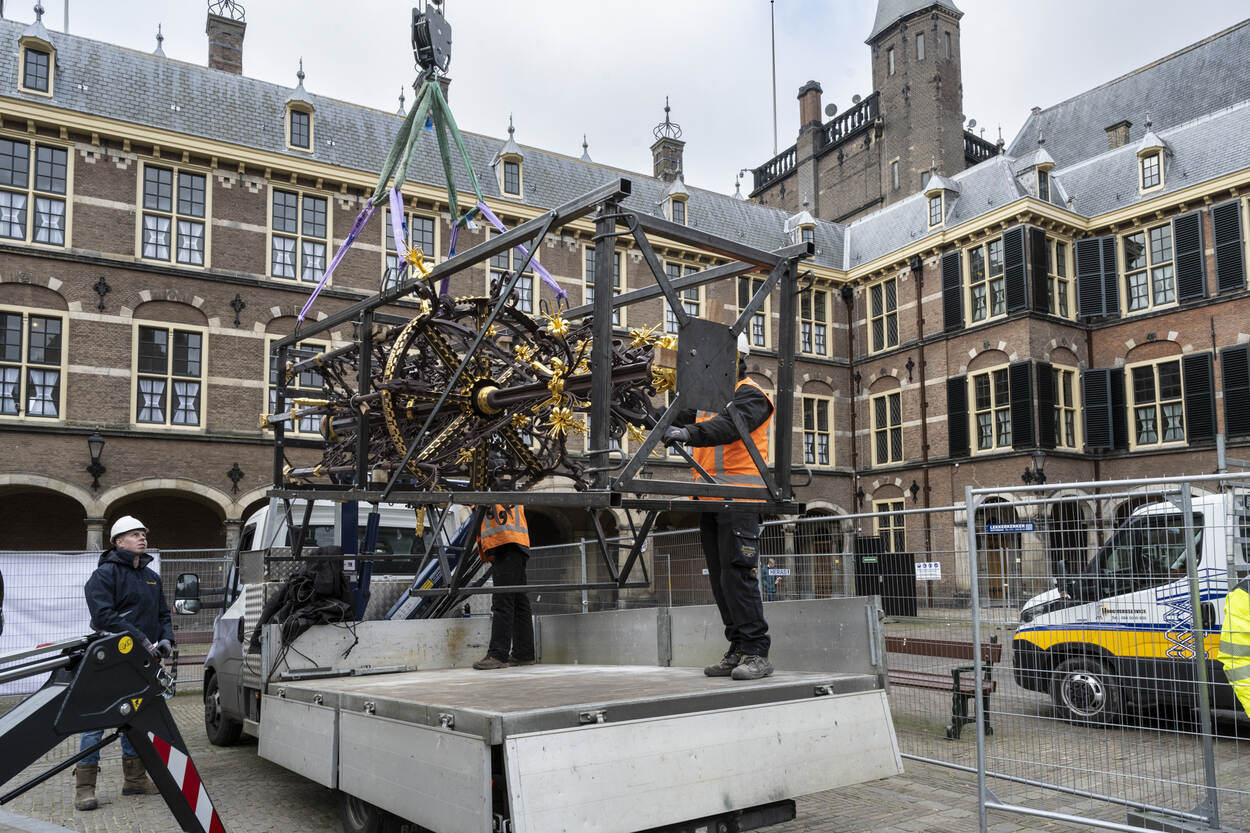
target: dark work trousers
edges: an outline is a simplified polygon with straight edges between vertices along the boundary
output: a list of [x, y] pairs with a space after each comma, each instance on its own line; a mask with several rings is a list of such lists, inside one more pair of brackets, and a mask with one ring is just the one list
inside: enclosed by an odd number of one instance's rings
[[[535, 657], [534, 635], [530, 600], [525, 592], [494, 594], [491, 607], [492, 613], [491, 636], [487, 655], [505, 661], [511, 656], [520, 661], [533, 661]], [[526, 563], [529, 557], [528, 550], [516, 544], [506, 544], [491, 551], [494, 557], [492, 575], [495, 586], [519, 586], [527, 584], [526, 573]]]
[[712, 591], [725, 628], [725, 635], [733, 651], [749, 655], [768, 656], [770, 644], [757, 577], [760, 537], [760, 519], [758, 514], [744, 512], [725, 511], [717, 513], [704, 513], [701, 518], [701, 538]]

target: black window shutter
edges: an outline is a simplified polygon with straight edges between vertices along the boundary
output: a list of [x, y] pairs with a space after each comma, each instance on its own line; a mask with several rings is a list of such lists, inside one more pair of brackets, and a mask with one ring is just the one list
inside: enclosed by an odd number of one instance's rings
[[1012, 447], [1016, 449], [1034, 448], [1036, 444], [1035, 439], [1033, 411], [1034, 404], [1032, 372], [1032, 364], [1029, 360], [1009, 365], [1008, 372], [1010, 406], [1012, 425]]
[[1227, 348], [1221, 352], [1221, 363], [1223, 379], [1223, 396], [1225, 408], [1226, 434], [1230, 437], [1245, 436], [1250, 435], [1250, 346], [1241, 345]]
[[1108, 378], [1112, 435], [1112, 448], [1126, 450], [1129, 446], [1128, 419], [1126, 398], [1125, 373], [1124, 368], [1114, 368], [1109, 371]]
[[1235, 291], [1245, 288], [1245, 267], [1242, 237], [1241, 212], [1240, 199], [1211, 207], [1217, 282], [1217, 292]]
[[967, 457], [970, 453], [970, 447], [966, 376], [947, 378], [947, 411], [948, 433], [948, 452], [950, 457]]
[[1101, 238], [1083, 238], [1075, 241], [1074, 245], [1077, 292], [1078, 318], [1090, 318], [1107, 314], [1104, 291]]
[[1173, 219], [1173, 237], [1178, 299], [1182, 301], [1206, 297], [1205, 262], [1202, 241], [1201, 211], [1193, 211]]
[[1052, 364], [1039, 362], [1036, 366], [1037, 370], [1036, 386], [1038, 411], [1038, 445], [1043, 448], [1054, 449], [1057, 444], [1055, 429], [1054, 412], [1056, 395]]
[[1031, 279], [1032, 295], [1032, 310], [1041, 313], [1051, 313], [1049, 297], [1049, 246], [1045, 233], [1042, 229], [1030, 226], [1028, 230], [1028, 267]]
[[1083, 371], [1081, 379], [1085, 447], [1087, 451], [1109, 450], [1112, 446], [1112, 427], [1111, 423], [1109, 369], [1090, 369]]
[[1103, 314], [1110, 316], [1119, 316], [1119, 276], [1117, 264], [1117, 240], [1114, 234], [1100, 238], [1103, 294]]
[[1016, 226], [1006, 231], [1003, 235], [1004, 267], [1006, 309], [1010, 313], [1028, 308], [1027, 272], [1026, 274], [1025, 226]]
[[957, 249], [942, 255], [942, 275], [944, 330], [948, 332], [963, 328], [961, 251]]
[[1214, 387], [1213, 355], [1209, 352], [1185, 355], [1182, 360], [1182, 372], [1187, 441], [1191, 442], [1215, 439], [1216, 423]]

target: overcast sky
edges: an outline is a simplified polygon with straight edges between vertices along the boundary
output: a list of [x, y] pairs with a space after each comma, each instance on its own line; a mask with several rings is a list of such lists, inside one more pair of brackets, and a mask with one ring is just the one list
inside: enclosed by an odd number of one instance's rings
[[[503, 138], [511, 112], [518, 142], [580, 157], [583, 133], [594, 161], [649, 174], [652, 128], [663, 119], [664, 96], [671, 98], [672, 120], [683, 128], [687, 184], [732, 194], [737, 170], [761, 165], [774, 153], [768, 0], [532, 0], [447, 0], [446, 13], [453, 30], [451, 105], [461, 129]], [[1034, 105], [1046, 107], [1152, 61], [1250, 16], [1246, 0], [987, 0], [955, 0], [961, 10], [964, 110], [987, 139], [1012, 138]], [[245, 0], [247, 26], [243, 62], [246, 75], [293, 87], [299, 58], [303, 57], [307, 91], [394, 112], [401, 88], [411, 105], [414, 69], [409, 30], [411, 2], [386, 0]], [[825, 101], [847, 109], [853, 95], [871, 93], [870, 55], [864, 42], [875, 16], [876, 0], [775, 0], [778, 147], [794, 143], [798, 125], [797, 89], [810, 78], [821, 82]], [[168, 57], [206, 64], [206, 0], [69, 0], [70, 32], [146, 51], [154, 50], [157, 24], [162, 23]], [[63, 28], [65, 0], [45, 0], [45, 26]], [[33, 2], [7, 2], [3, 13], [12, 20], [33, 21]]]

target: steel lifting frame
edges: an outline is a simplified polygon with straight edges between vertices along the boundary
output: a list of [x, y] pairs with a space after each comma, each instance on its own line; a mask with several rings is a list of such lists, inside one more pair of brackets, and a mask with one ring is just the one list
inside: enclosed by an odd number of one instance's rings
[[[419, 505], [511, 505], [625, 509], [633, 527], [632, 509], [646, 513], [623, 567], [612, 561], [596, 512], [590, 512], [611, 582], [531, 586], [527, 589], [613, 589], [650, 586], [647, 581], [628, 582], [657, 514], [666, 510], [709, 512], [742, 507], [736, 502], [747, 498], [760, 513], [796, 514], [802, 510], [793, 497], [791, 460], [799, 261], [813, 253], [813, 243], [801, 242], [770, 252], [620, 206], [632, 192], [632, 181], [622, 177], [445, 260], [424, 277], [413, 278], [359, 302], [276, 342], [278, 367], [285, 367], [287, 354], [305, 339], [348, 322], [359, 322], [360, 348], [359, 395], [368, 394], [371, 323], [382, 307], [402, 299], [421, 282], [434, 283], [526, 242], [536, 252], [547, 234], [591, 214], [595, 215], [595, 253], [594, 302], [564, 311], [569, 320], [592, 316], [591, 387], [588, 447], [592, 485], [587, 490], [566, 492], [412, 491], [398, 488], [408, 461], [511, 295], [532, 256], [519, 258], [481, 330], [409, 448], [408, 454], [383, 489], [364, 489], [334, 484], [293, 487], [284, 482], [284, 424], [274, 423], [274, 497], [278, 499], [391, 501]], [[774, 419], [777, 425], [774, 468], [767, 467], [739, 413], [728, 410], [765, 486], [729, 486], [708, 475], [703, 482], [644, 479], [639, 476], [649, 456], [688, 399], [679, 391], [632, 455], [614, 465], [610, 446], [612, 310], [663, 295], [678, 321], [678, 370], [691, 351], [704, 345], [687, 331], [695, 320], [685, 310], [676, 292], [761, 271], [769, 273], [728, 331], [730, 343], [745, 330], [772, 290], [779, 289], [778, 370]], [[671, 280], [656, 255], [648, 233], [728, 258], [730, 262]], [[638, 247], [653, 274], [654, 284], [614, 296], [612, 284], [615, 237], [629, 235]], [[413, 592], [418, 595], [445, 596], [467, 591], [474, 569], [462, 558], [450, 587]], [[363, 439], [357, 453], [357, 484], [368, 483], [368, 461]], [[286, 374], [279, 374], [276, 413], [285, 407], [287, 381]], [[358, 437], [367, 439], [370, 413], [358, 414]], [[477, 588], [472, 592], [504, 592], [521, 588]], [[685, 449], [675, 449], [705, 476]], [[732, 378], [722, 401], [732, 398]]]
[[0, 717], [0, 784], [6, 783], [67, 738], [92, 730], [115, 730], [96, 743], [0, 796], [1, 806], [124, 735], [129, 740], [183, 831], [194, 833], [224, 833], [225, 829], [216, 813], [163, 696], [173, 682], [160, 663], [128, 634], [94, 634], [0, 656], [0, 683], [52, 672], [44, 685]]

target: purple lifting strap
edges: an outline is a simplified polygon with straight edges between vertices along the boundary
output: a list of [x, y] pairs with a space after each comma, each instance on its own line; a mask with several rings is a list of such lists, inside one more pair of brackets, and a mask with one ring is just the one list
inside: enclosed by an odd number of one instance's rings
[[[558, 301], [567, 300], [567, 294], [535, 256], [530, 262], [532, 266], [555, 295]], [[483, 202], [478, 202], [477, 207], [499, 232], [503, 232], [507, 229], [502, 223], [489, 209]], [[518, 244], [515, 248], [525, 257], [529, 254], [525, 246]]]
[[364, 228], [373, 214], [375, 206], [370, 201], [356, 219], [349, 233], [333, 257], [322, 277], [308, 299], [298, 316], [297, 325], [305, 320], [308, 311], [338, 265], [359, 234]]

